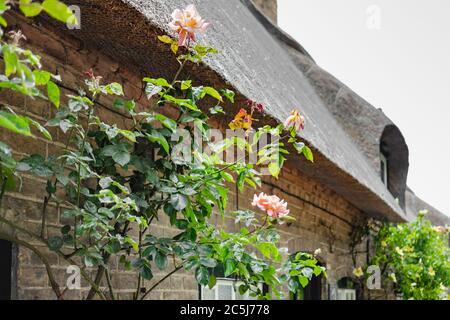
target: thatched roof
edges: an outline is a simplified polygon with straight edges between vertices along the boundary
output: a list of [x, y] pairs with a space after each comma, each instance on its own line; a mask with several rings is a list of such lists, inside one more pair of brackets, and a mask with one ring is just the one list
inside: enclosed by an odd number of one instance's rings
[[417, 216], [420, 211], [428, 211], [426, 218], [431, 221], [434, 225], [439, 226], [444, 226], [446, 225], [450, 226], [450, 217], [444, 214], [432, 206], [421, 199], [417, 196], [415, 194], [411, 189], [407, 188], [406, 193], [406, 209], [407, 217], [408, 221], [414, 220]]
[[[316, 162], [313, 166], [303, 161], [292, 161], [302, 172], [315, 178], [334, 190], [356, 206], [369, 214], [386, 216], [392, 220], [400, 221], [405, 219], [404, 212], [382, 182], [376, 168], [355, 140], [355, 136], [348, 133], [334, 116], [318, 91], [310, 82], [300, 64], [295, 59], [310, 59], [301, 46], [265, 21], [263, 17], [255, 13], [248, 1], [232, 0], [223, 1], [217, 0], [80, 0], [68, 2], [80, 6], [82, 14], [82, 30], [66, 31], [121, 61], [128, 61], [144, 74], [152, 71], [152, 75], [169, 75], [177, 68], [176, 60], [169, 59], [167, 48], [157, 43], [156, 35], [169, 32], [168, 25], [171, 12], [192, 2], [196, 4], [203, 17], [212, 22], [214, 26], [199, 40], [219, 49], [220, 54], [212, 59], [208, 59], [202, 67], [192, 67], [197, 77], [216, 85], [228, 85], [238, 91], [238, 102], [247, 97], [265, 104], [267, 113], [266, 122], [283, 121], [293, 108], [299, 108], [306, 118], [307, 127], [301, 136], [315, 148]], [[340, 97], [345, 97], [345, 92], [341, 90]]]

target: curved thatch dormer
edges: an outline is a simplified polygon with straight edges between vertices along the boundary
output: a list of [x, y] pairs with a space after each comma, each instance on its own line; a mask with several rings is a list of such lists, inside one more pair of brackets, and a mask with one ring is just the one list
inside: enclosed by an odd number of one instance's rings
[[409, 151], [404, 138], [397, 126], [392, 124], [385, 127], [380, 138], [380, 152], [382, 160], [380, 162], [381, 176], [387, 185], [388, 189], [399, 202], [402, 208], [405, 208], [405, 197], [407, 178], [409, 166]]
[[403, 209], [405, 209], [405, 194], [409, 164], [409, 151], [405, 140], [400, 130], [381, 110], [374, 107], [336, 78], [316, 64], [306, 50], [297, 43], [293, 43], [293, 39], [279, 30], [275, 30], [277, 26], [272, 26], [268, 28], [280, 40], [290, 54], [294, 62], [306, 77], [334, 118], [366, 158], [392, 195]]

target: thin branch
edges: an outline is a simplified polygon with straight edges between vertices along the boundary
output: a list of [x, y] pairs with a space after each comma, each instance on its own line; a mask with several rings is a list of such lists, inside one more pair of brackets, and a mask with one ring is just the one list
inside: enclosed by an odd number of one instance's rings
[[42, 212], [41, 233], [40, 231], [41, 238], [45, 239], [45, 233], [46, 219], [48, 202], [49, 202], [51, 196], [49, 195], [45, 197], [44, 196], [44, 200]]
[[169, 278], [171, 276], [183, 268], [182, 264], [181, 266], [177, 267], [172, 271], [165, 276], [151, 287], [141, 298], [141, 300], [144, 300], [147, 295], [163, 282]]
[[105, 272], [105, 274], [109, 291], [111, 298], [111, 300], [115, 300], [115, 297], [113, 287], [111, 281], [111, 277], [108, 269], [106, 269]]
[[[138, 272], [138, 282], [136, 291], [134, 296], [134, 300], [136, 300], [140, 297], [139, 296], [141, 285], [142, 278], [140, 272]], [[142, 259], [142, 237], [143, 233], [141, 229], [139, 232], [139, 237], [138, 250], [139, 258]]]
[[1, 209], [3, 199], [6, 189], [7, 179], [5, 178], [6, 179], [2, 179], [1, 189], [0, 194], [0, 207]]
[[63, 294], [60, 289], [59, 285], [55, 279], [50, 265], [48, 261], [44, 255], [35, 247], [27, 242], [8, 235], [4, 233], [0, 233], [0, 239], [2, 239], [22, 246], [27, 248], [32, 251], [37, 255], [44, 265], [45, 266], [50, 283], [53, 290], [59, 300], [63, 300]]
[[[19, 231], [39, 241], [47, 246], [48, 246], [48, 244], [46, 240], [33, 233], [0, 216], [0, 222], [6, 224], [12, 228], [17, 231]], [[106, 298], [99, 288], [92, 280], [86, 272], [82, 269], [80, 269], [81, 273], [83, 277], [99, 295], [101, 299], [106, 300], [108, 300]], [[72, 265], [77, 265], [73, 259], [67, 257], [62, 251], [59, 250], [55, 252], [66, 261], [70, 263]]]

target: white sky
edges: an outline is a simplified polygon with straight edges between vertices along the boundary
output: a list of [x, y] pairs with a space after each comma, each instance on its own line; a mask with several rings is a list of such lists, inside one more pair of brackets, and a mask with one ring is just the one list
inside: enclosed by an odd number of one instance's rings
[[299, 41], [319, 65], [339, 79], [377, 108], [382, 108], [385, 114], [399, 127], [406, 139], [410, 152], [410, 164], [408, 184], [417, 195], [446, 214], [450, 215], [450, 40], [450, 1], [444, 0], [278, 0], [278, 22], [281, 28]]

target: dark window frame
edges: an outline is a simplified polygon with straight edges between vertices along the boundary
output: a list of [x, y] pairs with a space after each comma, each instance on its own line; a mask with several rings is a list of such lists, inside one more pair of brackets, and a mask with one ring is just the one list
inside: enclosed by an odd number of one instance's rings
[[10, 242], [4, 240], [0, 240], [0, 300], [11, 300], [15, 298], [16, 294], [16, 285], [15, 287], [16, 279], [16, 259], [15, 259], [17, 255], [16, 250], [16, 246]]

